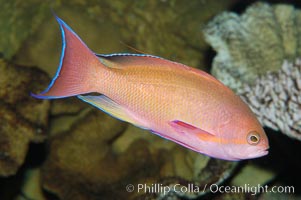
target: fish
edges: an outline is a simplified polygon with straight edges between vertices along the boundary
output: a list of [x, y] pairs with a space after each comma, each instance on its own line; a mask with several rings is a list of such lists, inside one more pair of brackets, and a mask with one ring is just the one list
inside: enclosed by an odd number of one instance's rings
[[264, 130], [254, 114], [246, 104], [233, 91], [209, 74], [201, 70], [191, 67], [153, 55], [129, 53], [97, 54], [91, 51], [76, 33], [61, 19], [56, 16], [62, 35], [62, 51], [57, 72], [46, 89], [39, 94], [31, 93], [33, 97], [40, 99], [55, 99], [76, 96], [81, 100], [120, 120], [127, 122], [194, 151], [211, 157], [224, 160], [235, 161], [260, 157], [268, 154], [269, 142]]

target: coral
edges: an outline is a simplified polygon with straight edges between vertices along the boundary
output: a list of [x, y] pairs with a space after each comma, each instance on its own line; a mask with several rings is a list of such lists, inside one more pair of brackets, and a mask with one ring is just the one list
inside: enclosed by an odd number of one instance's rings
[[[195, 159], [194, 164], [195, 168], [194, 169], [195, 175], [192, 179], [187, 179], [179, 177], [175, 178], [166, 178], [160, 181], [165, 184], [163, 185], [167, 185], [171, 188], [175, 188], [177, 191], [172, 191], [164, 195], [164, 199], [169, 199], [175, 197], [181, 197], [187, 199], [195, 199], [205, 195], [211, 192], [209, 186], [213, 184], [220, 185], [231, 176], [238, 165], [238, 162], [230, 162], [216, 159], [204, 158], [198, 155]], [[190, 190], [186, 191], [185, 190], [181, 191], [181, 188], [189, 188], [190, 186]], [[202, 166], [195, 167], [195, 165], [201, 164]], [[181, 166], [178, 167], [181, 168]]]
[[272, 171], [265, 168], [254, 165], [252, 162], [242, 167], [236, 175], [231, 181], [231, 185], [239, 186], [243, 187], [246, 183], [250, 186], [252, 187], [256, 187], [258, 184], [263, 185], [267, 184], [268, 183], [273, 180], [276, 176], [277, 175], [275, 171]]
[[80, 112], [85, 108], [86, 108], [86, 104], [81, 101], [78, 101], [78, 99], [74, 97], [75, 98], [71, 98], [59, 99], [53, 102], [51, 107], [50, 114], [50, 115], [54, 117], [66, 114], [73, 115], [74, 115]]
[[14, 112], [13, 108], [1, 101], [0, 102], [0, 175], [5, 176], [11, 175], [15, 173], [22, 164], [25, 158], [28, 147], [28, 144], [33, 137], [35, 131], [32, 126], [28, 125], [30, 124], [24, 120]]
[[[114, 186], [114, 182], [125, 175], [128, 172], [129, 168], [122, 163], [127, 161], [120, 157], [116, 158], [109, 150], [109, 144], [113, 142], [115, 138], [126, 128], [123, 123], [113, 119], [98, 110], [94, 110], [83, 118], [77, 121], [70, 131], [55, 135], [50, 142], [50, 152], [46, 162], [42, 169], [43, 185], [47, 190], [52, 192], [62, 199], [95, 199], [95, 195], [100, 194], [105, 196], [110, 195], [110, 187], [105, 187], [108, 185]], [[139, 154], [143, 155], [145, 153], [136, 151], [132, 156], [137, 156], [136, 159], [140, 158]], [[116, 197], [122, 197], [117, 191]], [[141, 160], [142, 164], [145, 161]]]
[[45, 196], [44, 196], [41, 184], [41, 172], [40, 168], [30, 168], [32, 169], [27, 169], [25, 172], [24, 179], [25, 179], [23, 183], [22, 182], [21, 192], [16, 199], [29, 199], [42, 200], [46, 200]]
[[264, 74], [269, 71], [276, 71], [280, 69], [284, 60], [293, 60], [301, 55], [301, 28], [301, 11], [290, 5], [276, 5], [272, 6], [266, 3], [259, 2], [252, 5], [240, 16], [234, 13], [225, 12], [215, 17], [204, 29], [205, 40], [218, 52], [214, 59], [211, 73], [224, 83], [236, 91], [243, 83], [254, 84], [257, 77]]
[[301, 60], [297, 59], [295, 63], [293, 63], [286, 61], [283, 64], [281, 69], [277, 72], [271, 72], [259, 77], [255, 80], [255, 84], [250, 85], [246, 84], [242, 88], [238, 90], [238, 94], [246, 101], [263, 125], [271, 128], [277, 131], [279, 131], [295, 139], [301, 140]]
[[41, 89], [49, 80], [47, 76], [39, 70], [31, 68], [23, 68], [23, 67], [10, 64], [0, 59], [0, 156], [0, 176], [8, 176], [14, 174], [23, 163], [27, 152], [28, 146], [30, 142], [42, 142], [46, 137], [45, 129], [48, 124], [48, 111], [50, 107], [50, 103], [45, 101], [39, 101], [34, 99], [29, 96], [30, 91], [36, 91]]
[[282, 132], [291, 137], [301, 140], [301, 126], [300, 122], [301, 116], [300, 108], [301, 104], [300, 95], [301, 91], [300, 86], [300, 61], [297, 61], [295, 65], [283, 61], [286, 60], [292, 62], [301, 56], [301, 11], [290, 5], [270, 5], [266, 3], [259, 2], [252, 5], [239, 17], [237, 14], [225, 12], [217, 16], [208, 24], [204, 30], [205, 38], [213, 47], [217, 51], [217, 55], [214, 59], [212, 70], [212, 74], [239, 94], [248, 103], [263, 125]]
[[35, 31], [42, 22], [45, 17], [46, 12], [49, 8], [46, 5], [49, 3], [46, 1], [42, 1], [33, 0], [25, 2], [17, 0], [12, 1], [1, 1], [0, 24], [0, 52], [3, 54], [4, 58], [8, 59], [12, 58], [20, 48], [27, 37]]

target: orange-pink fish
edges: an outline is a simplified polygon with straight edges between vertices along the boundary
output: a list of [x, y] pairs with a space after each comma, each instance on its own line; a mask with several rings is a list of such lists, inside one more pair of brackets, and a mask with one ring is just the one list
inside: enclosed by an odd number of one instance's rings
[[[57, 73], [46, 90], [39, 94], [32, 94], [35, 98], [50, 99], [75, 96], [84, 101], [121, 120], [128, 122], [195, 151], [213, 157], [228, 160], [237, 160], [254, 158], [266, 155], [269, 146], [267, 137], [263, 129], [253, 113], [245, 103], [228, 88], [212, 76], [202, 71], [155, 56], [142, 54], [120, 54], [98, 55], [93, 53], [72, 30], [67, 24], [57, 17], [62, 33], [63, 45], [61, 58]], [[97, 95], [92, 95], [87, 93], [100, 93]]]

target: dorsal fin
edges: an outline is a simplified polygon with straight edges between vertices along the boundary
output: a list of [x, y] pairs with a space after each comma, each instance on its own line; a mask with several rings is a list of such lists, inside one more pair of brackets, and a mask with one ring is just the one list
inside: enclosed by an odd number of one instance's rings
[[221, 84], [218, 80], [209, 74], [201, 70], [195, 68], [189, 67], [183, 64], [168, 60], [157, 56], [146, 54], [141, 54], [121, 53], [116, 53], [112, 54], [96, 54], [99, 58], [102, 63], [103, 64], [108, 67], [113, 68], [121, 69], [126, 67], [141, 66], [158, 66], [162, 67], [167, 66], [171, 67], [180, 68], [191, 72], [199, 75], [206, 78], [206, 79], [217, 82]]
[[166, 65], [169, 63], [163, 63], [166, 62], [171, 62], [159, 57], [151, 55], [146, 54], [142, 54], [122, 53], [115, 53], [113, 54], [96, 54], [101, 62], [108, 67], [113, 68], [122, 68], [132, 66], [138, 66], [157, 65]]

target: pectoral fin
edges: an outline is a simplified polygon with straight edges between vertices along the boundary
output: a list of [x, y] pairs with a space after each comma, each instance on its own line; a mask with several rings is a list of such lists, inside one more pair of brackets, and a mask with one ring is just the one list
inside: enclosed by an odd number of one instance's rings
[[215, 135], [199, 128], [189, 124], [182, 121], [176, 120], [172, 121], [170, 121], [169, 124], [172, 127], [179, 133], [180, 133], [188, 137], [192, 135], [196, 135], [199, 138], [206, 141], [210, 141], [214, 139], [212, 138], [215, 138]]

